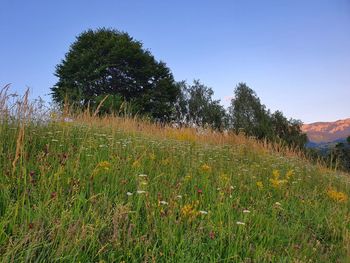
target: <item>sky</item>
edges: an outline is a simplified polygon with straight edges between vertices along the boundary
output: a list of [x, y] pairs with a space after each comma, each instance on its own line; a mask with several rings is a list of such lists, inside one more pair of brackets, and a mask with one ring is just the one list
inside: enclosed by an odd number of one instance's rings
[[214, 90], [216, 100], [220, 98], [223, 105], [228, 106], [237, 83], [244, 82], [257, 93], [263, 104], [273, 111], [280, 110], [289, 118], [299, 119], [306, 123], [321, 121], [333, 121], [350, 117], [350, 0], [229, 0], [225, 1], [199, 0], [186, 1], [148, 0], [106, 1], [74, 0], [46, 1], [0, 0], [0, 88], [10, 82], [12, 91], [23, 93], [26, 88], [30, 88], [32, 98], [40, 96], [50, 102], [50, 88], [58, 81], [54, 75], [55, 67], [63, 58], [78, 35], [85, 30], [105, 27], [127, 32], [137, 40], [159, 60], [164, 61], [172, 71], [177, 81], [184, 80], [191, 82], [196, 78]]

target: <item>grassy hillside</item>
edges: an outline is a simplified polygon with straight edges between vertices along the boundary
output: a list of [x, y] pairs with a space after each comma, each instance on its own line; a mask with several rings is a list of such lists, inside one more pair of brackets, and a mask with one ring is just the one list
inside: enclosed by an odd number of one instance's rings
[[3, 120], [0, 129], [0, 261], [5, 262], [42, 261], [77, 262], [313, 262], [348, 262], [350, 258], [350, 220], [348, 196], [350, 192], [348, 177], [312, 165], [290, 153], [278, 154], [253, 140], [240, 136], [216, 134], [207, 132], [198, 133], [192, 129], [178, 130], [153, 126], [149, 124], [126, 119], [108, 118], [102, 119], [84, 117], [73, 122], [51, 121], [44, 124], [20, 123]]

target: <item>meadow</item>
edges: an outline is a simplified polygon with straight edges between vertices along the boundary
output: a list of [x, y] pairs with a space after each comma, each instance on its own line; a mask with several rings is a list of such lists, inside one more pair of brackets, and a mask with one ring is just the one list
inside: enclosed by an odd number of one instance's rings
[[349, 175], [327, 169], [320, 165], [312, 164], [296, 152], [278, 149], [242, 135], [224, 134], [203, 130], [163, 127], [133, 118], [106, 117], [102, 118], [86, 113], [70, 119], [53, 115], [44, 122], [32, 121], [19, 114], [16, 120], [2, 114], [0, 131], [0, 261], [5, 262], [350, 262], [350, 250]]

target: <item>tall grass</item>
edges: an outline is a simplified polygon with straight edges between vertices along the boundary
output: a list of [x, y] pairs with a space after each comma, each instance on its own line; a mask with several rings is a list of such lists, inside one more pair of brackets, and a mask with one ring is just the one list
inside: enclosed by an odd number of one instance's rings
[[[76, 115], [69, 114], [69, 108], [62, 115], [51, 112], [50, 121], [34, 122], [30, 119], [35, 113], [25, 96], [17, 103], [8, 103], [4, 91], [0, 97], [1, 126], [0, 131], [0, 257], [2, 262], [123, 262], [348, 262], [350, 258], [350, 220], [348, 196], [350, 192], [348, 175], [339, 174], [320, 166], [312, 165], [297, 151], [259, 142], [241, 135], [215, 133], [211, 131], [186, 128], [174, 129], [131, 118], [122, 118], [115, 116], [97, 117], [87, 112]], [[9, 111], [22, 113], [14, 115]]]

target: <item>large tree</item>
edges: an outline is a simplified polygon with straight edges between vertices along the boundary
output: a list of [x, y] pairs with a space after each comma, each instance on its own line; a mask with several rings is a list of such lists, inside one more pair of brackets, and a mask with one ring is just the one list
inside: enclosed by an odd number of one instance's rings
[[163, 120], [168, 118], [173, 111], [174, 104], [179, 93], [179, 89], [175, 82], [172, 74], [168, 67], [162, 62], [157, 61], [149, 51], [144, 49], [141, 42], [135, 40], [126, 33], [115, 30], [102, 28], [95, 30], [88, 30], [80, 34], [72, 45], [60, 64], [56, 66], [56, 75], [59, 79], [55, 86], [51, 88], [54, 101], [61, 103], [67, 100], [80, 106], [85, 107], [89, 104], [93, 106], [104, 96], [109, 94], [119, 102], [124, 101], [130, 102], [139, 113], [144, 114], [148, 114], [152, 116]]
[[261, 103], [259, 98], [254, 91], [250, 88], [244, 83], [239, 83], [235, 89], [234, 93], [234, 97], [231, 101], [231, 106], [229, 107], [230, 125], [232, 129], [236, 132], [243, 131], [250, 136], [254, 136], [260, 139], [270, 137], [271, 129], [268, 122], [269, 122], [268, 114], [265, 109], [265, 106]]

